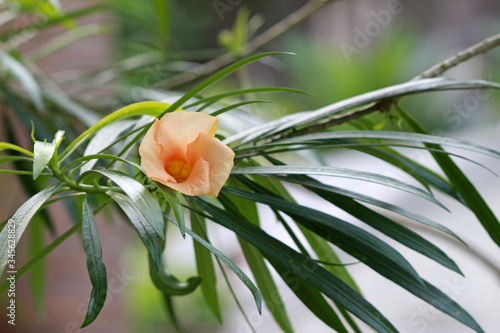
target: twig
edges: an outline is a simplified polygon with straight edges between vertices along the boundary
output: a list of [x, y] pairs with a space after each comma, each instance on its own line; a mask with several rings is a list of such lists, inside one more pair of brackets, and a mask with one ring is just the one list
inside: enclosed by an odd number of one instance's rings
[[[443, 61], [431, 67], [409, 81], [414, 81], [422, 79], [431, 78], [441, 75], [446, 71], [482, 53], [485, 53], [495, 48], [500, 46], [500, 33], [482, 41], [464, 50], [459, 52]], [[296, 131], [285, 133], [273, 139], [276, 140], [316, 132], [357, 119], [369, 114], [377, 111], [384, 112], [390, 108], [399, 98], [393, 98], [393, 99], [372, 103], [362, 108], [351, 111], [331, 118]]]
[[190, 71], [174, 76], [161, 84], [161, 88], [167, 89], [185, 84], [216, 71], [219, 69], [228, 65], [239, 58], [244, 57], [254, 52], [294, 26], [301, 22], [329, 2], [334, 0], [311, 0], [303, 6], [261, 34], [257, 36], [247, 43], [237, 55], [229, 53], [223, 55], [205, 63], [197, 66]]

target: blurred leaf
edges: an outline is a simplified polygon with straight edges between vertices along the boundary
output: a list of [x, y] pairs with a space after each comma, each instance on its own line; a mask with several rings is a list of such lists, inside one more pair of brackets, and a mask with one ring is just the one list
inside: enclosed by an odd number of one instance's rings
[[[211, 254], [209, 250], [198, 242], [193, 242], [195, 252], [197, 269], [199, 275], [203, 280], [201, 284], [202, 292], [206, 303], [219, 322], [222, 323], [222, 319], [218, 297], [217, 288], [217, 280]], [[208, 242], [205, 230], [206, 230], [206, 226], [204, 218], [197, 214], [191, 212], [190, 216], [192, 231]]]
[[11, 219], [14, 223], [15, 237], [12, 242], [8, 239], [12, 240], [9, 236], [9, 227], [5, 227], [0, 233], [0, 276], [2, 275], [7, 265], [8, 259], [8, 249], [17, 246], [18, 243], [28, 224], [34, 215], [43, 204], [58, 190], [63, 186], [60, 184], [56, 184], [38, 193], [26, 201], [16, 212]]
[[146, 247], [158, 270], [160, 270], [161, 263], [162, 249], [161, 240], [158, 235], [132, 200], [127, 196], [117, 192], [109, 191], [105, 193], [114, 200], [121, 208], [127, 216], [129, 220], [138, 233], [142, 241]]
[[224, 113], [240, 107], [246, 105], [258, 103], [272, 103], [268, 101], [258, 100], [254, 100], [252, 101], [247, 101], [234, 104], [228, 106], [215, 111], [209, 114], [213, 116], [215, 116], [214, 117]]
[[95, 222], [93, 212], [86, 197], [83, 199], [82, 214], [82, 240], [87, 259], [87, 267], [90, 279], [93, 287], [90, 298], [87, 313], [85, 319], [80, 328], [83, 328], [87, 326], [95, 320], [103, 308], [107, 294], [107, 275], [105, 266], [102, 260], [102, 251], [101, 244]]
[[160, 117], [169, 112], [177, 110], [179, 108], [186, 102], [200, 93], [200, 92], [241, 68], [249, 64], [257, 61], [265, 57], [274, 55], [283, 54], [292, 54], [285, 52], [269, 52], [248, 57], [237, 62], [223, 69], [212, 75], [196, 86], [186, 93], [159, 116]]
[[29, 151], [18, 146], [13, 144], [4, 142], [0, 142], [0, 151], [7, 149], [14, 150], [22, 153], [31, 157], [34, 157], [34, 154]]
[[[31, 293], [33, 298], [38, 319], [44, 320], [46, 316], [45, 298], [46, 292], [45, 283], [46, 281], [45, 276], [46, 266], [44, 261], [40, 261], [32, 268], [29, 276]], [[34, 216], [31, 224], [29, 248], [29, 257], [33, 257], [45, 248], [45, 244], [43, 222], [41, 219], [37, 219], [38, 216]]]
[[161, 208], [156, 199], [140, 182], [121, 172], [109, 170], [98, 170], [97, 169], [88, 171], [80, 176], [80, 180], [92, 173], [98, 173], [107, 177], [117, 184], [134, 203], [161, 238], [164, 238], [164, 223]]
[[30, 97], [36, 109], [40, 111], [44, 109], [44, 105], [43, 101], [40, 87], [32, 74], [24, 65], [12, 57], [7, 53], [0, 51], [0, 61], [10, 72], [19, 82], [24, 89]]
[[56, 148], [56, 144], [47, 142], [36, 141], [34, 145], [34, 152], [33, 175], [33, 181], [37, 178], [46, 167], [54, 155]]
[[310, 94], [306, 92], [298, 89], [282, 87], [264, 87], [260, 88], [249, 88], [245, 89], [233, 90], [228, 92], [210, 96], [208, 97], [202, 98], [198, 101], [191, 104], [186, 105], [184, 109], [188, 109], [197, 105], [211, 103], [219, 101], [225, 97], [238, 96], [246, 94], [251, 94], [259, 92], [266, 92], [264, 93], [273, 92], [287, 92], [305, 94]]

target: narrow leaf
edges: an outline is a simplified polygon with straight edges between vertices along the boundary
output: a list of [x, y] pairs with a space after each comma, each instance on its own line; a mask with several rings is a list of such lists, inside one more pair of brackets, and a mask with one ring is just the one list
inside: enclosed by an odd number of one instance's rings
[[[40, 208], [55, 192], [61, 188], [62, 184], [56, 184], [36, 194], [25, 202], [16, 212], [9, 221], [11, 221], [0, 233], [0, 277], [3, 273], [8, 263], [8, 251], [14, 249], [17, 245], [28, 224], [34, 215]], [[15, 235], [15, 237], [8, 237], [11, 235]]]
[[138, 208], [160, 237], [164, 238], [164, 225], [161, 207], [156, 199], [140, 182], [121, 172], [109, 170], [101, 170], [93, 169], [81, 175], [81, 179], [92, 173], [99, 173], [109, 178], [121, 188], [134, 203]]
[[80, 328], [86, 327], [95, 320], [103, 308], [107, 294], [107, 275], [105, 266], [102, 260], [102, 251], [101, 244], [95, 222], [93, 212], [86, 197], [83, 199], [82, 216], [82, 240], [87, 259], [87, 267], [90, 279], [93, 287], [90, 298], [87, 313], [85, 319]]
[[171, 206], [173, 210], [180, 229], [181, 234], [185, 239], [185, 225], [184, 214], [182, 206], [180, 200], [180, 194], [174, 191], [167, 187], [160, 184], [157, 184], [160, 189], [165, 196], [168, 202]]
[[150, 255], [158, 270], [160, 271], [162, 251], [161, 239], [132, 200], [126, 195], [116, 192], [109, 191], [105, 193], [114, 200], [121, 208], [127, 216], [129, 220], [138, 233], [142, 241], [148, 250]]

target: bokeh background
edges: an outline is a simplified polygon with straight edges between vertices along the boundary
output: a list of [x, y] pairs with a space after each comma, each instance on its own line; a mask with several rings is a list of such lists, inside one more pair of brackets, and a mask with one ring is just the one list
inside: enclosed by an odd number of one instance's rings
[[[171, 77], [228, 52], [237, 55], [244, 43], [229, 32], [237, 22], [249, 22], [248, 35], [261, 33], [304, 5], [307, 1], [289, 0], [265, 1], [261, 0], [205, 1], [194, 0], [144, 1], [62, 1], [65, 12], [104, 3], [102, 8], [76, 19], [77, 35], [65, 22], [19, 41], [1, 44], [3, 50], [17, 49], [32, 61], [32, 68], [43, 73], [44, 85], [54, 96], [53, 110], [40, 116], [45, 122], [36, 122], [37, 134], [49, 138], [53, 128], [68, 121], [59, 111], [62, 96], [69, 96], [78, 104], [71, 109], [82, 122], [70, 124], [76, 134], [101, 116], [135, 101], [170, 98]], [[315, 95], [293, 95], [283, 94], [264, 97], [274, 103], [249, 109], [267, 120], [298, 111], [311, 110], [360, 93], [406, 81], [441, 60], [500, 31], [500, 2], [489, 0], [422, 1], [355, 0], [351, 1], [332, 1], [310, 17], [263, 47], [261, 51], [292, 51], [296, 56], [279, 56], [254, 64], [213, 88], [212, 92], [224, 91], [235, 86], [287, 86], [305, 90]], [[444, 201], [453, 213], [439, 210], [400, 193], [352, 182], [345, 185], [423, 214], [449, 227], [468, 242], [470, 247], [466, 248], [428, 230], [423, 230], [426, 237], [437, 242], [462, 268], [465, 277], [458, 276], [395, 244], [415, 265], [418, 271], [466, 308], [488, 332], [499, 332], [500, 290], [500, 251], [482, 230], [472, 214], [453, 202]], [[150, 282], [145, 249], [130, 227], [116, 214], [110, 213], [97, 216], [110, 287], [107, 303], [98, 319], [82, 332], [173, 332], [174, 328], [167, 318], [162, 299]], [[84, 317], [91, 287], [86, 269], [85, 257], [79, 237], [74, 235], [52, 253], [47, 260], [45, 280], [30, 281], [26, 276], [18, 282], [16, 328], [0, 320], [0, 332], [49, 333], [78, 332]], [[403, 99], [400, 103], [436, 134], [462, 138], [500, 150], [500, 94], [496, 92], [465, 91], [427, 94]], [[348, 267], [367, 298], [405, 333], [440, 332], [471, 332], [466, 328], [360, 265], [353, 265]], [[224, 322], [221, 326], [210, 313], [199, 292], [176, 300], [178, 316], [186, 332], [251, 332], [219, 275]], [[449, 77], [500, 80], [500, 49], [461, 65], [445, 74]], [[196, 273], [191, 240], [184, 240], [172, 232], [168, 243], [172, 270], [184, 280]], [[27, 197], [18, 178], [0, 173], [0, 220], [7, 219]], [[284, 299], [296, 332], [329, 332], [328, 328], [309, 313], [282, 284]], [[403, 177], [400, 173], [370, 159], [347, 153], [324, 151], [324, 162], [332, 165], [379, 172], [387, 175]], [[257, 313], [250, 294], [229, 271], [229, 279], [257, 332], [280, 332], [266, 308], [261, 317]], [[465, 163], [464, 167], [495, 212], [500, 217], [500, 180], [479, 167]], [[30, 122], [35, 116], [1, 106], [1, 140], [6, 141], [8, 129], [28, 147]], [[234, 235], [220, 228], [212, 228], [213, 240], [235, 263], [245, 265]], [[74, 221], [62, 203], [48, 209], [58, 235], [67, 230]], [[1, 25], [1, 29], [20, 29], [38, 17], [28, 12]], [[397, 129], [397, 123], [375, 113], [364, 121], [376, 128]], [[22, 239], [17, 259], [20, 264], [30, 257], [30, 234]], [[327, 209], [325, 205], [292, 188], [300, 203]], [[470, 156], [499, 174], [499, 161]], [[42, 284], [46, 285], [44, 302], [41, 306], [31, 295]], [[272, 221], [264, 227], [276, 236], [284, 231]], [[431, 160], [424, 153], [412, 157], [432, 166]], [[54, 236], [42, 229], [40, 233], [47, 242]], [[190, 82], [171, 89], [182, 91], [194, 83]], [[13, 2], [0, 2], [3, 10]], [[2, 306], [8, 301], [4, 294], [0, 299]], [[346, 263], [353, 260], [342, 254]], [[0, 11], [0, 21], [7, 18]]]

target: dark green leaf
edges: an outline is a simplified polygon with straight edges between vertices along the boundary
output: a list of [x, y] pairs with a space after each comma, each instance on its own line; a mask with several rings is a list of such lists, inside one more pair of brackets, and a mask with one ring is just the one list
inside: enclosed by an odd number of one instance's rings
[[112, 198], [122, 209], [138, 233], [142, 241], [148, 250], [158, 270], [160, 270], [161, 263], [162, 249], [161, 239], [132, 200], [127, 196], [117, 192], [109, 191], [105, 193]]
[[102, 260], [102, 251], [101, 244], [95, 222], [93, 212], [86, 197], [83, 199], [82, 216], [82, 240], [87, 259], [87, 267], [93, 288], [91, 294], [87, 312], [85, 319], [80, 328], [86, 327], [95, 320], [103, 308], [107, 294], [107, 275], [105, 266]]
[[180, 229], [181, 234], [185, 239], [185, 225], [184, 214], [182, 206], [180, 200], [180, 194], [167, 187], [160, 184], [157, 184], [160, 189], [165, 196], [168, 202], [172, 208]]

